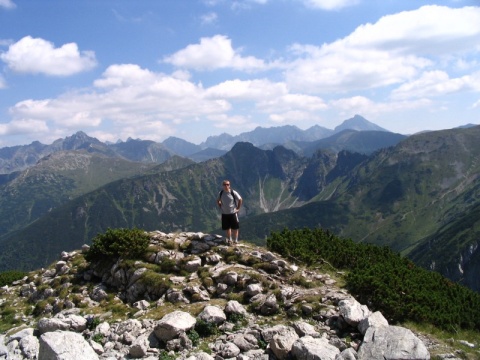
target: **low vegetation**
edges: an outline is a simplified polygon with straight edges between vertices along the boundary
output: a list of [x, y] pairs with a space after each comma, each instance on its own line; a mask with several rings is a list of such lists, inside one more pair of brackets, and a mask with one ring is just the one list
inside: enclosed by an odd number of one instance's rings
[[21, 271], [6, 271], [1, 273], [0, 274], [0, 287], [11, 284], [13, 282], [19, 280], [28, 275], [28, 273]]
[[103, 234], [99, 234], [93, 239], [91, 247], [85, 256], [87, 261], [94, 261], [115, 260], [119, 258], [128, 259], [134, 259], [143, 257], [146, 253], [149, 245], [150, 239], [148, 235], [142, 230], [136, 228], [130, 229], [121, 228], [119, 229], [109, 229]]
[[285, 229], [271, 235], [267, 240], [267, 248], [295, 261], [305, 263], [310, 266], [327, 263], [338, 269], [346, 271], [346, 287], [362, 304], [368, 304], [371, 310], [380, 310], [393, 324], [409, 321], [420, 323], [428, 323], [446, 331], [469, 330], [480, 331], [480, 294], [449, 280], [437, 273], [423, 269], [388, 248], [368, 244], [356, 243], [348, 239], [342, 239], [323, 229], [313, 229], [293, 230]]

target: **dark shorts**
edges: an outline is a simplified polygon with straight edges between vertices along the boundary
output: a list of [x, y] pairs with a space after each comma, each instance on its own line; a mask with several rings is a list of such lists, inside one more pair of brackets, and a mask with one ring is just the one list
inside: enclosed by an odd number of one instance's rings
[[235, 230], [239, 229], [239, 223], [238, 214], [236, 213], [234, 214], [222, 214], [222, 230], [232, 229]]

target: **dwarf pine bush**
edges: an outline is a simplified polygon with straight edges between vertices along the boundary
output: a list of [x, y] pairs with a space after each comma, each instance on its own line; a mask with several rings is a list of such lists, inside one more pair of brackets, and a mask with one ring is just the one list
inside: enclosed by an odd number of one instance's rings
[[342, 239], [323, 229], [309, 229], [293, 230], [285, 229], [281, 232], [273, 233], [267, 240], [267, 248], [296, 261], [301, 261], [311, 266], [326, 262], [338, 269], [347, 270], [346, 287], [361, 303], [369, 304], [370, 310], [380, 310], [391, 323], [409, 321], [432, 324], [443, 329], [463, 329], [480, 330], [480, 294], [449, 280], [438, 273], [418, 267], [410, 260], [399, 255], [387, 247], [381, 247], [370, 244], [356, 243], [349, 239]]
[[143, 257], [147, 251], [150, 239], [147, 233], [137, 228], [131, 229], [119, 228], [121, 229], [109, 229], [103, 234], [98, 234], [92, 241], [92, 245], [89, 250], [85, 255], [86, 261], [110, 260], [114, 261], [120, 257], [124, 259], [138, 259]]

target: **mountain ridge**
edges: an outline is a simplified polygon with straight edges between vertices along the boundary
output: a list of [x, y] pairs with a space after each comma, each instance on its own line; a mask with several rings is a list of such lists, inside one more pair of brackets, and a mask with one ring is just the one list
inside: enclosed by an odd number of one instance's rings
[[[166, 138], [161, 144], [150, 140], [129, 139], [125, 142], [119, 141], [113, 144], [100, 142], [98, 139], [90, 137], [80, 130], [76, 133], [63, 139], [58, 139], [48, 146], [36, 141], [29, 145], [18, 146], [0, 149], [0, 174], [6, 174], [23, 170], [33, 165], [41, 158], [54, 152], [62, 150], [78, 150], [82, 149], [89, 152], [94, 152], [113, 157], [118, 157], [132, 161], [160, 163], [165, 161], [174, 155], [178, 155], [189, 158], [195, 161], [204, 161], [222, 155], [228, 151], [238, 142], [249, 142], [260, 147], [267, 145], [271, 149], [276, 146], [297, 141], [302, 141], [306, 147], [305, 142], [318, 140], [333, 135], [336, 131], [326, 129], [316, 125], [306, 130], [300, 130], [297, 126], [287, 125], [281, 127], [263, 128], [259, 127], [253, 131], [234, 136], [223, 134], [217, 137], [210, 137], [200, 145], [196, 145], [175, 137]], [[352, 119], [347, 120], [349, 125], [359, 130], [382, 129], [358, 115], [357, 115]], [[291, 149], [298, 149], [301, 153], [302, 149], [296, 146]], [[343, 149], [340, 144], [336, 147]], [[374, 145], [370, 148], [379, 148]]]

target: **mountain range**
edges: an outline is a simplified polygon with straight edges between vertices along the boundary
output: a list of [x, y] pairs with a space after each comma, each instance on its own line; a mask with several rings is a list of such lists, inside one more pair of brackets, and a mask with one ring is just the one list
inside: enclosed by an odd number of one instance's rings
[[[89, 156], [118, 159], [117, 179], [103, 177], [108, 165], [91, 168], [95, 178], [104, 178], [103, 184], [82, 185], [76, 176], [57, 179], [58, 170], [50, 170], [50, 188], [41, 184], [49, 182], [39, 176], [30, 178], [39, 166], [53, 160], [51, 156], [22, 171], [4, 174], [0, 189], [4, 200], [7, 188], [11, 195], [9, 202], [1, 205], [2, 231], [0, 238], [0, 270], [16, 268], [32, 269], [48, 265], [62, 250], [77, 249], [108, 228], [137, 227], [147, 230], [178, 231], [219, 231], [219, 216], [214, 201], [222, 180], [227, 177], [243, 197], [241, 235], [243, 239], [262, 244], [269, 232], [284, 228], [323, 227], [342, 237], [392, 248], [423, 266], [436, 271], [475, 290], [480, 290], [478, 279], [478, 229], [480, 157], [480, 126], [403, 136], [379, 129], [364, 130], [339, 128], [321, 138], [300, 138], [294, 128], [257, 129], [249, 133], [251, 141], [237, 142], [226, 152], [227, 140], [236, 141], [236, 137], [223, 136], [208, 139], [200, 150], [180, 139], [171, 138], [160, 144], [133, 140], [108, 146], [80, 133], [55, 144], [63, 151], [69, 142], [74, 147], [71, 159], [60, 161], [65, 166], [81, 162], [72, 159]], [[16, 213], [21, 204], [41, 192], [45, 194], [44, 200], [59, 197], [55, 203], [44, 205], [38, 200]], [[191, 161], [190, 155], [207, 150], [225, 153], [200, 162]], [[0, 149], [0, 154], [30, 153], [34, 151], [19, 147], [15, 149]], [[122, 172], [119, 158], [130, 163], [129, 172]], [[261, 144], [254, 137], [263, 132], [270, 134]], [[355, 117], [344, 123], [353, 126], [364, 118]], [[25, 179], [38, 179], [37, 186], [33, 189]], [[35, 143], [39, 153], [47, 151], [45, 146]], [[282, 130], [289, 135], [282, 139], [276, 133]], [[163, 161], [164, 167], [153, 166], [162, 162], [162, 155], [171, 162]], [[315, 128], [303, 135], [314, 137]], [[25, 221], [25, 214], [34, 214]], [[85, 142], [77, 141], [82, 136]]]
[[[100, 154], [111, 157], [118, 157], [125, 160], [149, 163], [162, 163], [174, 155], [186, 157], [198, 162], [221, 156], [231, 149], [238, 142], [249, 142], [258, 147], [271, 149], [276, 146], [281, 145], [293, 149], [300, 154], [305, 150], [311, 154], [312, 148], [331, 148], [336, 150], [346, 148], [350, 150], [361, 152], [365, 151], [372, 152], [381, 147], [393, 145], [405, 137], [404, 135], [394, 134], [370, 122], [357, 114], [353, 118], [346, 120], [332, 131], [317, 125], [305, 130], [289, 125], [270, 128], [257, 127], [255, 130], [235, 136], [225, 134], [210, 137], [203, 143], [197, 145], [176, 137], [170, 137], [160, 143], [148, 140], [133, 139], [129, 138], [126, 142], [104, 143], [80, 131], [64, 139], [58, 139], [48, 146], [37, 141], [28, 145], [0, 148], [0, 183], [5, 176], [28, 168], [35, 165], [42, 158], [50, 154], [64, 150], [83, 150], [90, 153]], [[360, 144], [358, 149], [354, 143], [341, 138], [327, 138], [345, 131], [357, 137], [356, 143], [362, 142], [362, 135], [368, 131], [378, 132], [379, 143], [374, 142], [362, 149]], [[325, 143], [314, 143], [325, 138]], [[367, 138], [364, 142], [371, 142]]]

